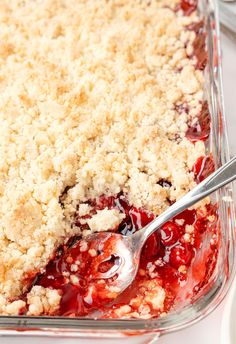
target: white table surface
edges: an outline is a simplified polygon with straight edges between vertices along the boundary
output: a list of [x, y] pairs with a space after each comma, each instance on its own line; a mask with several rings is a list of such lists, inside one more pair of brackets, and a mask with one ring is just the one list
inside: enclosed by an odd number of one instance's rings
[[[236, 140], [234, 137], [236, 130], [236, 76], [236, 39], [230, 39], [222, 34], [223, 63], [225, 104], [230, 140], [231, 154], [236, 153]], [[185, 344], [189, 343], [194, 344], [220, 344], [220, 335], [222, 315], [224, 308], [225, 300], [215, 311], [204, 320], [189, 328], [176, 333], [165, 336], [158, 341], [158, 344]], [[30, 343], [23, 338], [17, 339], [4, 337], [0, 339], [0, 344], [21, 344]], [[47, 340], [37, 339], [34, 338], [30, 340], [35, 344], [47, 344]], [[74, 342], [79, 343], [78, 339]], [[55, 343], [59, 340], [55, 339]]]

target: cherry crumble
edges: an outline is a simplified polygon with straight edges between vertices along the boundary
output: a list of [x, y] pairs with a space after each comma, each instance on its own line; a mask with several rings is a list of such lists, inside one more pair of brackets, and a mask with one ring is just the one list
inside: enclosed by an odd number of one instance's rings
[[[216, 263], [219, 241], [217, 207], [207, 199], [175, 217], [149, 238], [143, 248], [138, 273], [133, 283], [121, 294], [114, 288], [105, 287], [106, 281], [91, 279], [91, 262], [100, 257], [92, 241], [89, 246], [85, 237], [91, 233], [107, 231], [130, 235], [139, 230], [214, 171], [213, 157], [204, 149], [211, 131], [210, 111], [204, 96], [204, 70], [207, 64], [204, 23], [197, 13], [198, 0], [112, 0], [60, 1], [48, 0], [35, 3], [13, 0], [3, 1], [0, 17], [0, 50], [2, 95], [0, 102], [0, 242], [0, 315], [54, 316], [146, 319], [162, 316], [183, 303], [189, 302], [207, 283]], [[117, 263], [116, 256], [99, 267], [104, 273]], [[107, 250], [115, 242], [100, 242], [101, 250]]]

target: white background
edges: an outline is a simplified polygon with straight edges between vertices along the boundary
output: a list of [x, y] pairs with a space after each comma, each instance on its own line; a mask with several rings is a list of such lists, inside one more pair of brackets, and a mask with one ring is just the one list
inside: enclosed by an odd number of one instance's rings
[[[229, 132], [231, 152], [232, 155], [236, 153], [236, 137], [235, 139], [236, 131], [236, 38], [231, 38], [222, 35], [223, 65], [224, 90], [225, 98], [226, 112]], [[220, 344], [220, 336], [221, 324], [225, 302], [223, 302], [215, 311], [204, 320], [188, 329], [172, 334], [165, 336], [158, 341], [158, 344], [185, 344], [189, 343], [194, 344]], [[27, 340], [24, 338], [12, 338], [0, 337], [0, 344], [22, 344], [34, 342], [34, 344], [48, 344], [49, 340], [40, 338], [38, 339], [32, 338]], [[63, 343], [64, 340], [61, 341], [57, 339], [53, 340], [53, 343]], [[80, 340], [76, 339], [72, 342], [79, 344]], [[51, 339], [50, 343], [52, 343]]]

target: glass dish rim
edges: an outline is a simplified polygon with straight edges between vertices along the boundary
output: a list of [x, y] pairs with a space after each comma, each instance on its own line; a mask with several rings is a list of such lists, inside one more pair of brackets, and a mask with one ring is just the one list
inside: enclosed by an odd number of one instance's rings
[[[48, 334], [55, 331], [66, 331], [79, 334], [84, 331], [106, 332], [112, 335], [114, 331], [122, 334], [129, 332], [133, 334], [154, 332], [161, 333], [168, 333], [190, 326], [206, 316], [215, 309], [227, 293], [233, 279], [235, 272], [235, 237], [234, 233], [235, 225], [235, 211], [233, 202], [228, 201], [224, 201], [224, 205], [228, 210], [228, 224], [229, 236], [228, 240], [229, 262], [229, 272], [223, 281], [216, 281], [207, 293], [193, 305], [182, 308], [181, 313], [171, 313], [163, 318], [143, 320], [135, 319], [128, 320], [124, 319], [97, 319], [79, 318], [57, 317], [48, 317], [42, 316], [38, 317], [26, 316], [0, 316], [0, 333], [6, 333], [16, 335], [16, 331], [23, 331], [25, 336], [29, 330], [31, 336], [36, 328], [41, 334]], [[229, 148], [223, 98], [222, 83], [221, 57], [219, 35], [220, 35], [219, 24], [218, 8], [216, 0], [205, 0], [210, 9], [209, 18], [209, 24], [212, 25], [210, 34], [208, 31], [208, 51], [212, 51], [212, 56], [208, 59], [212, 61], [211, 71], [214, 82], [212, 88], [212, 111], [217, 115], [221, 117], [216, 120], [221, 124], [221, 132], [215, 133], [218, 138], [219, 145], [218, 150], [219, 163], [223, 163], [229, 160]], [[220, 197], [227, 196], [232, 197], [233, 191], [228, 187], [224, 187], [220, 192]], [[218, 64], [214, 63], [216, 57]], [[209, 34], [213, 35], [209, 40]]]

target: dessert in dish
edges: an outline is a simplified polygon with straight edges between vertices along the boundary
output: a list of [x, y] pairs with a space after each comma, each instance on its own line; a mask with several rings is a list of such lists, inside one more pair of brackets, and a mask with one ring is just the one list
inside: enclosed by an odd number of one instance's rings
[[[204, 97], [204, 71], [207, 61], [203, 24], [196, 12], [197, 2], [188, 0], [125, 1], [121, 0], [83, 0], [74, 2], [61, 0], [29, 1], [10, 0], [3, 2], [0, 13], [0, 57], [2, 68], [0, 76], [1, 93], [0, 108], [0, 315], [52, 315], [120, 318], [148, 318], [162, 316], [187, 298], [191, 299], [206, 283], [214, 268], [217, 255], [218, 233], [216, 208], [207, 199], [165, 224], [160, 232], [150, 236], [143, 250], [138, 274], [134, 282], [123, 294], [116, 298], [116, 290], [104, 289], [105, 280], [90, 280], [89, 263], [97, 253], [86, 245], [86, 236], [93, 232], [114, 231], [128, 235], [141, 228], [215, 169], [211, 156], [206, 154], [205, 144], [210, 132], [210, 117], [207, 103]], [[210, 245], [202, 247], [207, 238]]]

